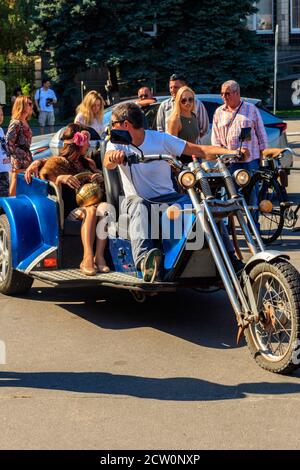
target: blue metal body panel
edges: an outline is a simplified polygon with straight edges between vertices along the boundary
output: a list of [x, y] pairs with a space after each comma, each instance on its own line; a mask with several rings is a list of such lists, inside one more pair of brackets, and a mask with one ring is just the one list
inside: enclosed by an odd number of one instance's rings
[[113, 268], [116, 272], [120, 272], [128, 274], [131, 274], [136, 277], [142, 277], [142, 274], [136, 270], [133, 259], [132, 254], [131, 245], [130, 241], [125, 239], [119, 238], [109, 237], [108, 242], [108, 246], [110, 253], [112, 261]]
[[58, 218], [57, 203], [48, 197], [48, 183], [39, 179], [33, 178], [32, 182], [29, 186], [24, 180], [22, 174], [18, 175], [17, 192], [17, 197], [0, 198], [0, 210], [8, 217], [11, 233], [12, 257], [13, 268], [24, 271], [32, 262], [38, 256], [47, 250], [52, 247], [58, 247], [59, 239], [59, 225]]
[[[162, 214], [161, 225], [162, 223], [162, 235], [163, 239], [162, 243], [164, 255], [164, 266], [165, 270], [169, 270], [173, 268], [179, 257], [187, 241], [187, 239], [194, 225], [196, 218], [195, 214], [191, 212], [192, 213], [186, 213], [180, 217], [175, 221], [170, 221], [167, 216], [166, 213]], [[184, 206], [180, 202], [176, 202], [177, 206], [178, 205]], [[180, 234], [181, 232], [181, 236], [177, 236]], [[190, 206], [192, 209], [192, 204]], [[186, 209], [186, 203], [185, 206]]]

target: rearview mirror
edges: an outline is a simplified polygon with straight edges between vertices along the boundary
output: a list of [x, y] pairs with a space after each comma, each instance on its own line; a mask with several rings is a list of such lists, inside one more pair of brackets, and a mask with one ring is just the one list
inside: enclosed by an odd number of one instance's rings
[[132, 143], [132, 139], [130, 134], [129, 132], [125, 130], [115, 129], [111, 129], [110, 134], [110, 141], [115, 144], [128, 145], [129, 145]]
[[239, 140], [242, 142], [247, 141], [251, 141], [251, 127], [244, 127], [246, 128], [242, 128], [240, 133]]

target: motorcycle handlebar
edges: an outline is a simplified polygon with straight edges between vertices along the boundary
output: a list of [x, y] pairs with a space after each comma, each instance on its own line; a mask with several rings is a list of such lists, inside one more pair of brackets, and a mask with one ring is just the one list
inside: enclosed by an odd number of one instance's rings
[[[162, 154], [158, 155], [158, 154], [149, 155], [145, 156], [141, 154], [133, 153], [128, 155], [124, 159], [124, 164], [132, 165], [136, 164], [162, 160], [171, 163], [180, 170], [185, 166], [180, 162], [177, 158], [170, 155]], [[242, 158], [243, 155], [235, 153], [233, 154], [221, 154], [217, 156], [217, 160], [218, 159], [223, 161], [233, 159], [233, 158], [238, 159]]]
[[240, 154], [235, 153], [233, 154], [222, 154], [218, 156], [219, 159], [224, 160], [231, 159], [236, 158], [234, 159], [239, 159], [243, 158], [243, 155], [239, 153]]
[[131, 154], [126, 156], [124, 160], [124, 163], [128, 163], [130, 165], [134, 164], [145, 163], [153, 161], [158, 161], [160, 160], [167, 161], [171, 163], [180, 169], [181, 169], [182, 165], [176, 158], [169, 155], [162, 154], [158, 155], [148, 155], [146, 156], [133, 153]]

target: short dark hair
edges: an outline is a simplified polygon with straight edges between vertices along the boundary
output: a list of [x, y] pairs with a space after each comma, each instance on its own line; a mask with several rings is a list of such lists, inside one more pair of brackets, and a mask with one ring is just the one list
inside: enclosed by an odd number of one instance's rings
[[44, 78], [42, 81], [42, 86], [47, 82], [51, 82], [49, 78]]
[[187, 81], [186, 77], [182, 74], [176, 73], [174, 73], [170, 76], [169, 81], [174, 81], [178, 80], [183, 82], [186, 83], [187, 83]]
[[119, 121], [123, 121], [128, 120], [132, 124], [135, 129], [139, 129], [144, 127], [144, 116], [142, 111], [140, 107], [134, 103], [130, 102], [125, 103], [121, 103], [114, 107], [112, 111], [112, 115]]

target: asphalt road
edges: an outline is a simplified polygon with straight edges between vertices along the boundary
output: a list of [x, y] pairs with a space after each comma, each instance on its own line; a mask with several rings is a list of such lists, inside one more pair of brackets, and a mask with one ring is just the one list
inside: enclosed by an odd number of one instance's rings
[[[167, 295], [150, 299], [149, 303], [141, 305], [135, 303], [129, 294], [121, 291], [88, 289], [81, 291], [55, 289], [36, 282], [29, 296], [22, 298], [10, 298], [0, 295], [0, 339], [6, 344], [6, 361], [0, 373], [0, 449], [300, 449], [300, 370], [289, 377], [275, 375], [258, 368], [245, 345], [236, 346], [236, 328], [234, 316], [225, 293], [201, 294], [187, 290], [177, 295]], [[299, 234], [290, 232], [273, 248], [287, 251], [300, 271]], [[289, 190], [297, 197], [300, 175], [293, 172]], [[300, 136], [293, 136], [292, 146], [300, 151]], [[290, 132], [300, 130], [299, 122], [289, 126]]]

